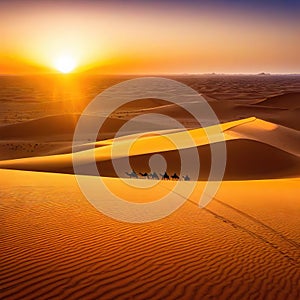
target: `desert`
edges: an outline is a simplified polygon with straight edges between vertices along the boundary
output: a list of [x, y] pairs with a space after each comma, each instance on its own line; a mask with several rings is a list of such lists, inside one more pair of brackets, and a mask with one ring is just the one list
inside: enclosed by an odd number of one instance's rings
[[[225, 138], [227, 160], [223, 179], [217, 192], [207, 206], [199, 208], [199, 197], [209, 179], [211, 160], [210, 143], [203, 128], [180, 107], [158, 99], [141, 99], [117, 110], [106, 119], [96, 142], [86, 141], [72, 149], [73, 134], [84, 105], [62, 114], [63, 101], [51, 102], [52, 113], [44, 109], [49, 103], [45, 101], [26, 104], [26, 100], [2, 101], [2, 112], [18, 106], [18, 116], [1, 120], [0, 134], [1, 230], [1, 299], [242, 299], [247, 293], [247, 299], [297, 299], [299, 295], [299, 258], [300, 236], [299, 232], [300, 140], [298, 112], [300, 108], [299, 76], [233, 76], [194, 76], [170, 77], [191, 86], [204, 97], [214, 110], [221, 123], [216, 125]], [[86, 198], [78, 186], [73, 165], [73, 156], [78, 156], [79, 165], [85, 166], [94, 158], [98, 172], [84, 172], [78, 176], [96, 178], [100, 175], [111, 189], [133, 203], [150, 203], [157, 196], [168, 193], [171, 198], [184, 197], [174, 193], [174, 185], [179, 182], [188, 185], [195, 184], [194, 190], [179, 208], [168, 216], [152, 222], [126, 223], [112, 218], [98, 211]], [[137, 133], [133, 130], [123, 131], [121, 136], [116, 137], [116, 132], [132, 118], [148, 113], [160, 113], [181, 121], [187, 130], [154, 125], [135, 141]], [[193, 140], [200, 160], [200, 171], [196, 174], [181, 174], [180, 151], [188, 152], [191, 147], [186, 139], [186, 130]], [[149, 162], [153, 155], [158, 155], [166, 160], [166, 174], [179, 174], [179, 180], [162, 180], [160, 173], [157, 181], [141, 175], [152, 171]], [[153, 192], [137, 191], [125, 184], [136, 181], [156, 183]], [[122, 169], [119, 175], [114, 171], [114, 162], [128, 159], [131, 169]], [[183, 147], [179, 148], [168, 140], [179, 140]], [[128, 157], [124, 147], [134, 142]], [[198, 102], [187, 102], [184, 107], [198, 106]], [[128, 175], [134, 170], [138, 177], [131, 179]], [[241, 92], [246, 82], [249, 92]], [[13, 85], [15, 78], [4, 78]], [[134, 120], [133, 129], [142, 125]], [[184, 182], [184, 175], [189, 175], [189, 181]], [[112, 156], [113, 146], [118, 156]], [[214, 90], [217, 82], [219, 89]], [[104, 192], [99, 188], [100, 195]]]

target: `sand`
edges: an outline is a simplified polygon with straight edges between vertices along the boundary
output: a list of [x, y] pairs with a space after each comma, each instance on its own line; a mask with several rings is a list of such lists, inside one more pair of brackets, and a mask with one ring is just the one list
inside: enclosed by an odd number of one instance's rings
[[[18, 100], [19, 116], [13, 116], [0, 126], [0, 176], [1, 244], [0, 299], [278, 299], [298, 299], [300, 295], [300, 251], [300, 204], [299, 200], [300, 182], [299, 84], [297, 78], [269, 76], [239, 77], [208, 76], [203, 78], [191, 77], [176, 78], [202, 92], [222, 123], [220, 127], [204, 128], [179, 107], [158, 99], [143, 99], [122, 107], [111, 115], [100, 131], [96, 142], [92, 142], [87, 131], [72, 153], [72, 138], [80, 111], [59, 112], [63, 102], [51, 102], [51, 113], [44, 115], [43, 110], [49, 103], [28, 102], [27, 106]], [[185, 125], [195, 144], [201, 163], [201, 171], [186, 186], [196, 185], [194, 192], [187, 198], [172, 191], [177, 181], [159, 181], [154, 192], [134, 192], [122, 182], [135, 182], [126, 176], [127, 169], [122, 170], [122, 178], [118, 178], [112, 163], [127, 159], [126, 147], [137, 138], [134, 127], [140, 128], [142, 124], [138, 122], [129, 130], [123, 132], [121, 137], [116, 138], [114, 133], [130, 119], [146, 113], [161, 113], [175, 118]], [[98, 211], [84, 196], [77, 183], [72, 164], [73, 155], [77, 155], [80, 165], [87, 167], [94, 156], [103, 181], [119, 195], [126, 195], [127, 201], [148, 203], [159, 194], [170, 193], [171, 199], [181, 197], [186, 201], [179, 209], [165, 218], [149, 223], [133, 224], [115, 220]], [[150, 172], [149, 159], [154, 154], [161, 154], [167, 162], [167, 173], [180, 173], [179, 150], [187, 152], [194, 147], [180, 129], [162, 125], [158, 131], [157, 124], [147, 124], [148, 131], [131, 147], [129, 160], [132, 168], [138, 172]], [[216, 195], [206, 207], [198, 208], [199, 197], [210, 172], [211, 154], [205, 130], [217, 129], [224, 135], [227, 151], [227, 163], [223, 181]], [[81, 173], [91, 179], [98, 175], [85, 170]], [[195, 101], [182, 104], [192, 109], [198, 105]], [[2, 104], [10, 111], [13, 104], [6, 100]], [[174, 146], [168, 139], [178, 140], [180, 147]], [[114, 146], [117, 156], [112, 157], [111, 152]], [[94, 116], [89, 116], [89, 122], [95, 122]], [[103, 186], [97, 192], [104, 195]], [[139, 182], [147, 181], [140, 176]], [[147, 218], [147, 212], [142, 217]]]
[[[228, 180], [255, 179], [264, 179], [300, 176], [300, 171], [299, 145], [300, 135], [297, 131], [252, 117], [247, 119], [224, 123], [220, 127], [226, 141], [227, 155], [227, 162], [224, 179]], [[198, 177], [193, 179], [207, 179], [210, 171], [211, 151], [205, 130], [203, 128], [188, 130], [195, 144], [190, 145], [189, 139], [184, 132], [166, 133], [158, 132], [141, 138], [136, 141], [133, 148], [129, 145], [136, 139], [135, 135], [117, 139], [113, 145], [107, 140], [107, 144], [87, 150], [83, 150], [77, 153], [81, 165], [88, 165], [94, 156], [97, 162], [100, 175], [113, 177], [117, 176], [114, 170], [112, 159], [121, 164], [123, 160], [127, 160], [127, 149], [130, 149], [130, 160], [132, 168], [139, 173], [151, 172], [148, 163], [152, 154], [161, 154], [168, 163], [167, 173], [180, 173], [181, 162], [178, 150], [188, 153], [190, 147], [197, 146], [201, 164], [201, 169]], [[61, 154], [0, 161], [0, 167], [16, 169], [65, 173], [73, 174], [73, 154]], [[88, 170], [81, 175], [99, 175]], [[181, 148], [170, 142], [170, 140], [180, 142]], [[131, 171], [124, 168], [121, 172], [126, 178], [126, 173]], [[218, 126], [207, 127], [207, 131], [214, 127], [216, 131]], [[112, 156], [112, 147], [117, 155]], [[191, 164], [190, 169], [194, 168]]]
[[2, 197], [1, 206], [2, 226], [1, 251], [2, 255], [1, 272], [2, 299], [42, 299], [46, 298], [67, 299], [231, 299], [241, 299], [247, 296], [259, 299], [297, 299], [299, 292], [299, 217], [300, 205], [297, 197], [300, 179], [224, 182], [215, 199], [205, 209], [201, 209], [192, 201], [198, 201], [192, 197], [176, 212], [164, 219], [151, 223], [135, 225], [116, 221], [98, 212], [82, 195], [72, 175], [67, 175], [8, 170], [1, 170]]

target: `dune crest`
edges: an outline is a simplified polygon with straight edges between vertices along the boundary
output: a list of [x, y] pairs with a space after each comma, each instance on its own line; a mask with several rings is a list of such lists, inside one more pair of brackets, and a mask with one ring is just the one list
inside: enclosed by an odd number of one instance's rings
[[264, 121], [256, 118], [253, 122], [244, 123], [226, 130], [226, 134], [236, 138], [242, 138], [254, 140], [262, 142], [297, 156], [300, 156], [300, 132], [296, 130], [292, 129], [279, 125], [269, 122]]
[[[112, 158], [121, 162], [127, 157], [130, 148], [130, 160], [132, 167], [140, 172], [149, 172], [148, 162], [152, 154], [162, 154], [168, 163], [168, 172], [180, 172], [180, 164], [178, 150], [185, 151], [196, 146], [201, 160], [201, 170], [200, 179], [207, 178], [210, 169], [211, 156], [209, 142], [217, 143], [222, 141], [222, 136], [226, 140], [227, 150], [227, 165], [225, 173], [225, 179], [233, 179], [240, 178], [244, 179], [267, 178], [280, 178], [281, 175], [287, 177], [298, 176], [300, 162], [297, 139], [300, 135], [297, 131], [253, 118], [254, 117], [205, 128], [192, 129], [187, 132], [161, 132], [149, 133], [135, 141], [135, 135], [102, 142], [96, 142], [97, 147], [74, 153], [1, 161], [0, 167], [4, 168], [69, 173], [73, 173], [72, 156], [76, 155], [82, 165], [89, 165], [95, 156], [101, 176], [116, 176], [112, 163]], [[221, 132], [221, 135], [211, 136], [209, 141], [206, 134], [206, 130], [211, 134]], [[177, 141], [178, 147], [168, 141]], [[87, 172], [86, 175], [98, 175]], [[112, 157], [112, 150], [117, 154]], [[124, 176], [128, 170], [123, 170]], [[134, 147], [131, 146], [134, 140]], [[93, 146], [89, 143], [88, 147]]]

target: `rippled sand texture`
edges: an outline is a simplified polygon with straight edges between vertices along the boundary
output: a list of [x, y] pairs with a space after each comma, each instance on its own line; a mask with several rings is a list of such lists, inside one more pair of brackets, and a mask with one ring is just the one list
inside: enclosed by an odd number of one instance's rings
[[299, 295], [299, 214], [300, 206], [297, 195], [300, 179], [269, 181], [225, 182], [215, 199], [206, 208], [201, 209], [193, 202], [193, 198], [171, 216], [156, 222], [136, 225], [114, 221], [95, 210], [80, 192], [72, 175], [65, 175], [6, 170], [1, 172], [1, 191], [2, 241], [0, 246], [2, 255], [1, 266], [2, 299], [199, 299], [297, 299]]

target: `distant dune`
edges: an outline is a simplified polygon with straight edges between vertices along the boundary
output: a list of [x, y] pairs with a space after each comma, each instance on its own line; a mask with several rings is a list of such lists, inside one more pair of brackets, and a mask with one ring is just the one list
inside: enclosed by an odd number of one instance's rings
[[[300, 99], [299, 97], [300, 93], [287, 93], [279, 96], [269, 97], [267, 99], [249, 103], [249, 102], [244, 103], [240, 102], [225, 100], [217, 100], [210, 97], [204, 96], [220, 121], [223, 123], [239, 119], [247, 118], [252, 116], [298, 130], [300, 129], [300, 122], [297, 109], [300, 107]], [[187, 112], [184, 108], [188, 108], [189, 110], [194, 111], [201, 109], [204, 112], [206, 108], [205, 104], [201, 106], [198, 102], [184, 102], [182, 104], [183, 108], [177, 105], [173, 104], [167, 104], [159, 106], [135, 110], [130, 112], [129, 115], [138, 115], [146, 113], [160, 113], [179, 120], [188, 127], [193, 128], [200, 127], [199, 123], [192, 118], [190, 113]], [[205, 118], [205, 114], [202, 120], [204, 123], [211, 120]]]
[[[76, 114], [66, 114], [60, 115], [51, 116], [15, 124], [0, 126], [0, 135], [3, 140], [26, 140], [57, 141], [61, 141], [72, 140], [76, 125], [80, 115]], [[85, 120], [87, 125], [97, 123], [101, 118], [103, 123], [98, 138], [105, 139], [114, 137], [116, 132], [126, 123], [126, 120], [115, 118], [106, 118], [97, 116], [87, 116]], [[141, 123], [139, 122], [132, 121], [132, 132], [135, 132], [134, 127], [139, 128]], [[156, 124], [147, 124], [147, 128], [157, 128]], [[89, 132], [85, 133], [89, 135]]]
[[51, 140], [53, 136], [62, 135], [69, 135], [73, 133], [77, 123], [79, 116], [78, 114], [64, 114], [62, 115], [50, 116], [25, 122], [3, 126], [0, 127], [0, 134], [3, 139], [27, 139], [31, 140], [37, 138], [49, 139]]
[[271, 107], [291, 109], [300, 108], [300, 92], [293, 92], [289, 93], [286, 93], [275, 96], [268, 97], [265, 99], [254, 104], [258, 105]]
[[[210, 97], [204, 96], [222, 123], [250, 117], [254, 116], [261, 119], [295, 129], [300, 130], [300, 120], [298, 116], [300, 107], [300, 93], [293, 92], [267, 98], [261, 101], [250, 104], [240, 104], [230, 101], [224, 101], [216, 100]], [[182, 103], [183, 108], [174, 104], [170, 104], [165, 101], [157, 99], [146, 99], [144, 100], [138, 100], [119, 108], [103, 125], [99, 139], [104, 139], [113, 138], [116, 131], [128, 121], [132, 117], [147, 113], [154, 113], [167, 115], [180, 121], [188, 128], [197, 128], [201, 126], [184, 108], [192, 110], [201, 109], [206, 109], [197, 102], [190, 102]], [[50, 116], [14, 124], [0, 126], [0, 132], [1, 140], [10, 140], [55, 141], [62, 141], [71, 140], [80, 114], [63, 114]], [[93, 123], [99, 120], [99, 117], [88, 116], [89, 122]], [[147, 124], [147, 128], [155, 130], [158, 126], [154, 124]], [[167, 124], [160, 124], [160, 129], [168, 128]], [[204, 118], [202, 122], [212, 121]], [[136, 127], [139, 128], [139, 122]]]

